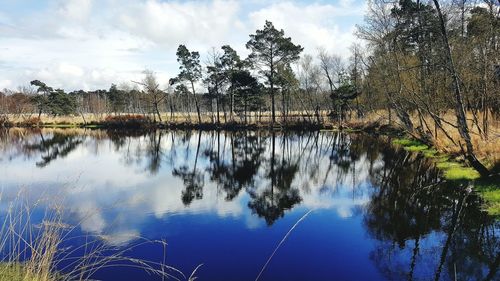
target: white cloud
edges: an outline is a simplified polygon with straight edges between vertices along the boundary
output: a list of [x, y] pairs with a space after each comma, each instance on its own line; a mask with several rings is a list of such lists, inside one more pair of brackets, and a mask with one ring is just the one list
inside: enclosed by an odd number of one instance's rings
[[70, 20], [79, 21], [81, 22], [87, 20], [91, 13], [92, 9], [93, 1], [91, 0], [68, 0], [61, 3], [58, 12], [60, 15]]
[[[340, 0], [334, 4], [284, 1], [233, 1], [215, 0], [211, 1], [109, 0], [53, 0], [32, 11], [12, 11], [0, 9], [0, 76], [8, 87], [23, 85], [34, 79], [45, 79], [48, 84], [68, 90], [106, 88], [112, 83], [120, 83], [139, 78], [145, 68], [154, 70], [161, 76], [160, 80], [165, 81], [176, 74], [178, 70], [175, 53], [178, 44], [185, 44], [192, 50], [200, 51], [203, 57], [211, 47], [230, 44], [244, 56], [248, 53], [244, 47], [249, 35], [262, 27], [265, 20], [271, 20], [297, 43], [303, 45], [308, 53], [315, 53], [317, 47], [323, 47], [330, 51], [346, 55], [348, 48], [354, 40], [352, 33], [356, 20], [361, 20], [365, 1]], [[31, 6], [25, 4], [27, 10]]]
[[318, 4], [302, 5], [289, 2], [281, 2], [261, 9], [250, 14], [250, 19], [254, 28], [261, 28], [266, 19], [272, 21], [276, 28], [284, 29], [286, 35], [291, 37], [293, 41], [305, 47], [305, 52], [310, 53], [315, 53], [319, 47], [344, 56], [348, 56], [348, 48], [355, 40], [355, 36], [353, 33], [354, 26], [342, 29], [340, 23], [348, 17], [362, 16], [364, 9], [364, 5], [353, 6], [353, 1], [341, 1], [339, 6], [328, 4]]
[[119, 23], [134, 35], [141, 36], [159, 44], [171, 47], [176, 47], [180, 44], [194, 43], [204, 45], [217, 45], [224, 41], [242, 25], [238, 20], [239, 4], [235, 1], [222, 1], [218, 0], [211, 2], [163, 2], [150, 0], [145, 2], [139, 3], [126, 7], [119, 16]]
[[2, 79], [4, 80], [0, 80], [0, 90], [5, 89], [3, 88], [8, 88], [12, 86], [13, 86], [12, 83], [12, 81], [7, 79]]

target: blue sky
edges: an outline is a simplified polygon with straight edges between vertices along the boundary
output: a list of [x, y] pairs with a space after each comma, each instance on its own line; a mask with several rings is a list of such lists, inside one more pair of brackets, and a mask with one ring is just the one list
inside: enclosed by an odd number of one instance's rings
[[276, 27], [284, 29], [287, 36], [291, 36], [293, 41], [305, 47], [305, 53], [315, 55], [319, 47], [333, 53], [348, 57], [348, 49], [356, 40], [354, 35], [355, 25], [362, 22], [366, 1], [354, 0], [314, 1], [276, 1], [264, 0], [230, 1], [217, 0], [209, 1], [113, 0], [0, 0], [0, 89], [7, 88], [13, 89], [28, 84], [30, 80], [39, 79], [55, 87], [60, 87], [67, 90], [109, 88], [111, 83], [129, 83], [140, 78], [144, 69], [154, 70], [162, 84], [177, 74], [175, 51], [179, 44], [186, 44], [189, 49], [200, 51], [203, 61], [209, 51], [224, 44], [230, 44], [243, 56], [249, 54], [244, 46], [250, 33], [263, 26], [265, 20], [271, 20]]

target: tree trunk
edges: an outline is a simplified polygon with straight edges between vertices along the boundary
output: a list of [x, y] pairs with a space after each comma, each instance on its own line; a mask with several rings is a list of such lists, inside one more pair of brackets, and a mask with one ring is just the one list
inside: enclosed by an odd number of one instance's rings
[[483, 176], [488, 176], [490, 173], [486, 167], [476, 158], [470, 136], [465, 113], [458, 74], [456, 71], [451, 53], [451, 49], [449, 44], [444, 18], [439, 5], [438, 0], [433, 0], [439, 17], [443, 42], [445, 50], [447, 67], [451, 74], [454, 91], [455, 105], [455, 111], [457, 119], [459, 133], [465, 142], [466, 146], [465, 156], [472, 166]]
[[275, 123], [275, 102], [274, 89], [274, 85], [271, 77], [270, 87], [271, 85], [271, 93], [272, 113], [272, 125], [276, 124]]
[[201, 114], [199, 105], [197, 97], [195, 92], [193, 80], [192, 82], [191, 80], [191, 84], [192, 92], [195, 102], [195, 106], [197, 111], [198, 119], [198, 123], [201, 124], [202, 122], [201, 118]]
[[158, 106], [158, 104], [156, 101], [155, 105], [155, 109], [157, 116], [158, 114], [158, 119], [161, 124], [162, 121], [160, 113]]

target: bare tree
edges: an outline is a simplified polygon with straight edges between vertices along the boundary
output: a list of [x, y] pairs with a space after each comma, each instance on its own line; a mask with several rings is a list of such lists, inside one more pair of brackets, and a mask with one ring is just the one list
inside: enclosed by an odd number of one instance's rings
[[158, 81], [153, 71], [147, 70], [143, 72], [145, 76], [141, 82], [133, 82], [142, 86], [150, 101], [153, 109], [154, 110], [153, 115], [154, 120], [156, 123], [156, 114], [158, 117], [158, 121], [162, 122], [159, 106], [167, 97], [167, 93], [165, 91], [161, 90]]

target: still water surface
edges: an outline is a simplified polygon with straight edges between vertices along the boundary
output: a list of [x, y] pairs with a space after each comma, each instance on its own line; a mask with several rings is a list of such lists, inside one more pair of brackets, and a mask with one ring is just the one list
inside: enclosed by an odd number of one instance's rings
[[[53, 204], [63, 205], [65, 222], [76, 226], [74, 237], [93, 236], [114, 249], [107, 254], [138, 244], [143, 239], [167, 241], [166, 251], [156, 244], [143, 244], [127, 251], [126, 256], [160, 262], [165, 257], [166, 263], [189, 275], [198, 265], [203, 264], [196, 273], [200, 280], [255, 280], [265, 263], [293, 225], [305, 214], [312, 210], [289, 234], [260, 276], [261, 280], [499, 280], [500, 224], [481, 211], [479, 198], [468, 188], [442, 182], [440, 174], [427, 159], [392, 146], [390, 140], [359, 134], [350, 135], [333, 132], [291, 133], [259, 131], [251, 132], [235, 132], [161, 131], [142, 133], [48, 129], [36, 131], [13, 130], [0, 132], [0, 187], [2, 191], [0, 215], [5, 216], [9, 204], [22, 190], [32, 204], [36, 202], [35, 217], [41, 220], [44, 210]], [[109, 267], [99, 271], [92, 277], [101, 280], [155, 280], [155, 276], [127, 267]], [[69, 248], [78, 248], [86, 239], [70, 239], [64, 243]]]

